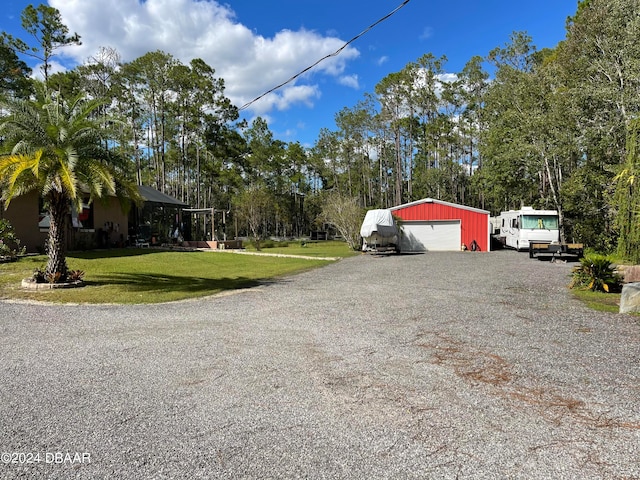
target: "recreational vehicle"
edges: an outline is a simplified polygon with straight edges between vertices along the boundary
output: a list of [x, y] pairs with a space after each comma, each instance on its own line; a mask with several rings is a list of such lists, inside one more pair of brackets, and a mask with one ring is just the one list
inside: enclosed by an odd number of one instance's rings
[[529, 249], [531, 244], [544, 244], [559, 243], [560, 239], [559, 230], [558, 213], [554, 210], [536, 210], [531, 207], [524, 207], [520, 210], [511, 210], [506, 212], [502, 212], [498, 218], [498, 229], [499, 227], [498, 239], [503, 245], [513, 248], [519, 251]]

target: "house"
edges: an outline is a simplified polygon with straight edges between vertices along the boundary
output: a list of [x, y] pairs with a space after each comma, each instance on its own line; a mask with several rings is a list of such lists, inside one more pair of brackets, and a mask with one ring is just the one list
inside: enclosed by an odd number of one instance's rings
[[[129, 213], [124, 212], [117, 197], [109, 197], [88, 203], [88, 195], [80, 213], [70, 206], [70, 220], [67, 226], [67, 246], [68, 250], [124, 246], [132, 242], [131, 231], [137, 234], [140, 230], [149, 232], [148, 242], [162, 243], [171, 237], [169, 230], [180, 224], [181, 209], [189, 206], [150, 187], [140, 186], [139, 191], [144, 200], [142, 208], [132, 208]], [[44, 247], [48, 233], [49, 219], [42, 200], [36, 191], [12, 199], [8, 209], [0, 204], [0, 217], [9, 221], [14, 228], [17, 237], [28, 252], [44, 252]]]
[[441, 251], [457, 251], [466, 249], [480, 251], [488, 251], [490, 247], [490, 212], [462, 205], [427, 198], [390, 208], [391, 212], [399, 221], [401, 228], [400, 248], [402, 252]]

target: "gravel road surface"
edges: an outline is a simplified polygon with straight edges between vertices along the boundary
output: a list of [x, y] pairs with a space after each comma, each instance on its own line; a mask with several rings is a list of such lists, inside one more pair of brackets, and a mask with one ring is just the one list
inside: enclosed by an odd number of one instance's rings
[[52, 305], [0, 302], [0, 478], [95, 479], [197, 478], [512, 479], [640, 479], [640, 317], [591, 311], [572, 298], [567, 286], [572, 265], [534, 260], [511, 250], [486, 253], [457, 252], [378, 257], [363, 255], [247, 290], [193, 301], [149, 306]]

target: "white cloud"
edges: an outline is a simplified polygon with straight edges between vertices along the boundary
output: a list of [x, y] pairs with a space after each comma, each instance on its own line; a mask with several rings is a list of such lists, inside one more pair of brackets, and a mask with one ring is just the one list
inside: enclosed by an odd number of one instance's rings
[[280, 110], [286, 110], [292, 103], [302, 103], [310, 107], [314, 104], [313, 100], [321, 97], [320, 89], [316, 86], [308, 85], [299, 85], [297, 86], [288, 86], [284, 87], [277, 103], [277, 108]]
[[458, 80], [458, 75], [454, 73], [443, 73], [445, 74], [440, 74], [436, 75], [436, 77], [440, 82], [445, 83], [452, 83]]
[[274, 110], [282, 111], [286, 110], [295, 104], [302, 104], [312, 108], [315, 99], [320, 98], [321, 94], [318, 86], [306, 85], [287, 85], [280, 89], [275, 93], [271, 93], [263, 97], [257, 102], [252, 105], [251, 111], [256, 115], [265, 118], [268, 113]]
[[429, 27], [425, 27], [419, 37], [420, 40], [424, 40], [428, 39], [432, 37], [434, 33], [433, 28]]
[[[79, 63], [94, 55], [100, 47], [113, 47], [121, 54], [123, 62], [132, 61], [148, 52], [160, 50], [171, 54], [185, 64], [194, 58], [201, 58], [216, 70], [216, 75], [225, 80], [225, 93], [236, 105], [240, 106], [279, 84], [284, 82], [316, 61], [343, 46], [345, 41], [333, 36], [323, 36], [315, 32], [304, 30], [294, 31], [283, 29], [272, 37], [261, 36], [248, 27], [237, 22], [232, 8], [212, 0], [112, 0], [108, 3], [91, 0], [49, 0], [49, 4], [60, 11], [63, 21], [70, 31], [80, 34], [83, 45], [65, 48], [64, 53]], [[320, 75], [339, 77], [344, 72], [348, 61], [360, 55], [355, 48], [347, 47], [338, 56], [327, 59], [303, 76], [252, 105], [251, 111], [265, 113], [274, 108], [283, 110], [294, 104], [312, 105], [320, 94], [318, 85], [308, 85], [309, 78]]]
[[[67, 70], [60, 62], [53, 60], [49, 62], [49, 69], [48, 74], [49, 76], [53, 75], [57, 73], [64, 72]], [[43, 70], [44, 64], [40, 63], [31, 68], [32, 70], [31, 77], [40, 80], [44, 80], [44, 68]]]
[[297, 136], [297, 131], [293, 129], [288, 129], [281, 133], [281, 136], [284, 138], [295, 138], [296, 134]]
[[[458, 75], [454, 73], [443, 73], [435, 75], [435, 91], [438, 96], [440, 96], [442, 92], [443, 88], [443, 84], [448, 83], [452, 83], [458, 80]], [[422, 88], [428, 84], [427, 76], [432, 74], [424, 70], [421, 70], [418, 75], [416, 79], [416, 84], [415, 84], [418, 88]]]
[[353, 74], [355, 75], [351, 75], [343, 76], [338, 79], [338, 83], [345, 86], [355, 89], [359, 89], [359, 79], [357, 74]]
[[377, 64], [379, 66], [381, 66], [386, 63], [389, 59], [389, 57], [387, 56], [383, 56], [378, 59]]

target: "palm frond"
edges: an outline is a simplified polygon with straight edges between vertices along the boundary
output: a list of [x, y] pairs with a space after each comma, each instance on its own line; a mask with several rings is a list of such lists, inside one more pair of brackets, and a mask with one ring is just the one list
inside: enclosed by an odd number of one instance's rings
[[70, 199], [74, 199], [78, 196], [77, 183], [77, 179], [75, 173], [71, 167], [70, 169], [70, 164], [61, 160], [58, 164], [58, 170], [57, 175], [59, 182], [61, 191], [67, 191]]
[[35, 156], [21, 155], [9, 155], [0, 158], [0, 176], [6, 183], [6, 187], [4, 195], [5, 205], [8, 207], [12, 199], [34, 189], [37, 185], [37, 181], [33, 174], [33, 170], [37, 165], [40, 159], [42, 151], [37, 151]]
[[92, 185], [98, 195], [96, 196], [102, 196], [102, 191], [105, 190], [107, 194], [115, 195], [116, 189], [116, 184], [114, 176], [110, 169], [106, 166], [97, 162], [92, 162], [89, 166], [89, 176]]
[[10, 175], [13, 171], [16, 165], [20, 163], [21, 159], [16, 155], [6, 155], [1, 157], [0, 158], [0, 177], [4, 177], [8, 174]]
[[76, 167], [80, 159], [80, 155], [74, 145], [69, 145], [64, 149], [64, 153], [61, 153], [59, 156], [61, 162], [65, 162], [68, 166], [69, 169], [73, 171]]
[[137, 184], [126, 179], [124, 176], [116, 175], [115, 179], [116, 183], [116, 195], [121, 205], [124, 212], [127, 213], [130, 208], [132, 203], [139, 207], [143, 204], [144, 200], [139, 191]]

